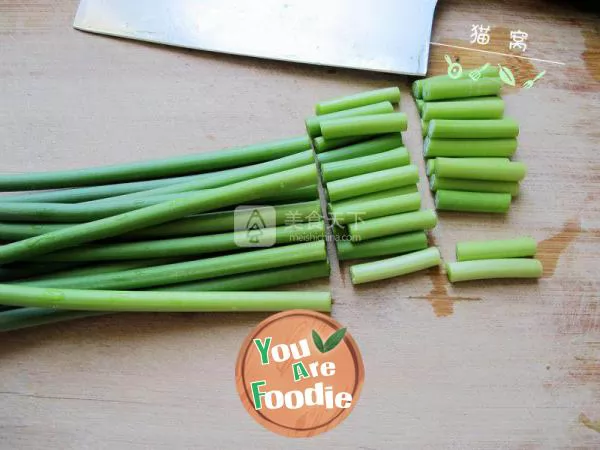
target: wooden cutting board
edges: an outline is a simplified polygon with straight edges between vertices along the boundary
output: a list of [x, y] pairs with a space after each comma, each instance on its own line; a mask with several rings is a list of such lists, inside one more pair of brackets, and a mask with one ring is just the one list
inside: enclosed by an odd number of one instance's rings
[[[261, 429], [244, 411], [234, 387], [234, 364], [241, 341], [265, 314], [119, 314], [0, 335], [0, 448], [276, 448], [300, 445], [304, 448], [600, 448], [600, 211], [599, 103], [600, 45], [598, 16], [558, 2], [525, 2], [448, 0], [439, 5], [432, 41], [444, 45], [432, 45], [431, 74], [446, 71], [445, 54], [467, 67], [488, 62], [512, 67], [518, 85], [546, 69], [546, 75], [531, 89], [509, 89], [506, 94], [507, 112], [522, 124], [518, 158], [530, 167], [520, 196], [506, 217], [443, 213], [431, 239], [451, 261], [457, 240], [533, 235], [539, 242], [546, 275], [539, 281], [476, 282], [452, 287], [437, 270], [356, 288], [350, 284], [346, 264], [333, 263], [332, 279], [298, 286], [303, 289], [332, 289], [336, 300], [333, 316], [351, 331], [365, 359], [366, 378], [361, 400], [347, 421], [334, 430], [308, 441], [289, 441]], [[410, 95], [410, 80], [395, 76], [306, 66], [188, 51], [84, 34], [70, 28], [77, 0], [3, 1], [0, 8], [0, 171], [32, 171], [82, 167], [209, 150], [299, 134], [316, 101], [381, 86], [400, 85], [403, 93], [401, 109], [409, 113], [410, 125], [405, 142], [423, 175], [420, 187], [429, 206], [432, 202], [425, 183], [417, 112]], [[495, 54], [510, 53], [508, 42], [512, 30], [528, 32], [526, 56], [564, 63], [555, 64]], [[472, 25], [490, 26], [490, 42], [485, 46], [470, 43]]]

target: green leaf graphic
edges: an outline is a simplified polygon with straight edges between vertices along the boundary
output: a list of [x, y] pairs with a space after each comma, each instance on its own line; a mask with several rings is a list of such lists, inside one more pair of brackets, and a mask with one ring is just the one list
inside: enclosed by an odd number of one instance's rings
[[312, 330], [312, 335], [313, 341], [318, 350], [322, 353], [324, 353], [324, 345], [322, 339], [318, 333], [317, 334], [316, 330]]
[[323, 354], [332, 350], [341, 342], [345, 335], [347, 329], [344, 327], [334, 332], [327, 340], [324, 345], [324, 349]]
[[499, 71], [499, 75], [501, 80], [506, 84], [514, 87], [516, 83], [514, 76], [511, 70], [505, 66], [499, 65], [500, 70]]

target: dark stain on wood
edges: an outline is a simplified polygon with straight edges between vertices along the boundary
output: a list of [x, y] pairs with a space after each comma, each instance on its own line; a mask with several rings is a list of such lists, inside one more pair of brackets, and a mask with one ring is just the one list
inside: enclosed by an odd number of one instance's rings
[[583, 413], [582, 412], [579, 416], [579, 422], [586, 427], [598, 433], [600, 433], [600, 420], [594, 421], [592, 420], [587, 416]]
[[454, 312], [454, 299], [449, 295], [447, 287], [447, 277], [438, 268], [429, 271], [428, 276], [432, 284], [432, 289], [426, 297], [430, 303], [436, 316], [439, 317], [446, 317], [452, 315]]
[[[476, 301], [483, 300], [479, 297], [471, 297], [451, 296], [449, 289], [452, 287], [446, 275], [441, 266], [428, 269], [426, 273], [432, 284], [432, 287], [428, 294], [421, 296], [412, 296], [408, 298], [423, 299], [428, 300], [432, 307], [436, 317], [446, 317], [451, 316], [454, 312], [454, 303], [458, 301]], [[437, 243], [435, 235], [429, 234], [429, 245], [436, 247]]]
[[582, 54], [582, 58], [585, 64], [588, 73], [595, 81], [600, 82], [600, 37], [597, 28], [592, 30], [581, 30], [584, 38], [585, 51]]
[[581, 233], [581, 228], [580, 219], [577, 217], [566, 222], [562, 230], [558, 233], [540, 242], [538, 246], [537, 258], [542, 262], [544, 268], [544, 272], [543, 276], [546, 278], [552, 276], [556, 269], [559, 260], [562, 254], [566, 251], [569, 246]]
[[438, 267], [436, 268], [432, 268], [427, 271], [427, 275], [433, 285], [429, 293], [423, 296], [412, 296], [408, 298], [426, 299], [431, 305], [436, 316], [437, 317], [446, 317], [451, 316], [454, 312], [454, 303], [460, 301], [476, 301], [483, 300], [479, 297], [470, 297], [454, 296], [450, 294], [449, 290], [450, 284], [445, 273]]

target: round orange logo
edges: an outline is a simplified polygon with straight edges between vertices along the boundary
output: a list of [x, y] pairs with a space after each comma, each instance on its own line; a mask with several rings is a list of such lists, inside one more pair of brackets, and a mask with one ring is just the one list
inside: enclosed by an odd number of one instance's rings
[[243, 404], [252, 417], [269, 430], [290, 437], [310, 437], [334, 428], [347, 417], [358, 400], [364, 379], [364, 367], [358, 346], [346, 328], [325, 314], [304, 310], [293, 310], [273, 315], [262, 322], [251, 332], [242, 345], [236, 364], [236, 386]]

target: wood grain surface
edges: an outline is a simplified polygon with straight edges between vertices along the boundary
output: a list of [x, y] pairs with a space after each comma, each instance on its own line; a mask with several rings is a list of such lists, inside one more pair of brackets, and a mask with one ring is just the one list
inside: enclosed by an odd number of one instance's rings
[[[529, 33], [527, 55], [566, 63], [557, 65], [433, 45], [429, 73], [443, 73], [445, 53], [467, 65], [487, 62], [512, 66], [520, 83], [543, 70], [548, 72], [533, 89], [506, 91], [507, 113], [522, 124], [518, 158], [530, 167], [520, 196], [506, 217], [445, 213], [431, 237], [447, 260], [452, 260], [456, 241], [530, 234], [538, 239], [546, 276], [539, 281], [475, 282], [452, 287], [437, 269], [353, 289], [345, 264], [333, 263], [332, 279], [303, 284], [299, 289], [332, 289], [336, 301], [332, 316], [351, 331], [364, 357], [366, 376], [361, 399], [348, 419], [337, 428], [307, 441], [286, 439], [262, 429], [245, 411], [235, 389], [234, 365], [241, 342], [265, 314], [118, 314], [0, 335], [0, 449], [364, 448], [600, 448], [600, 186], [599, 127], [600, 43], [598, 14], [574, 10], [569, 2], [447, 0], [438, 5], [432, 41], [468, 48], [472, 23], [493, 26], [489, 51], [508, 52], [508, 32], [518, 28]], [[176, 49], [82, 33], [71, 28], [77, 0], [0, 0], [0, 171], [19, 172], [82, 167], [203, 151], [303, 133], [303, 121], [318, 100], [376, 87], [399, 85], [404, 93], [401, 108], [409, 114], [410, 123], [405, 142], [423, 174], [420, 188], [431, 206], [425, 182], [418, 120], [406, 77], [291, 64]]]

